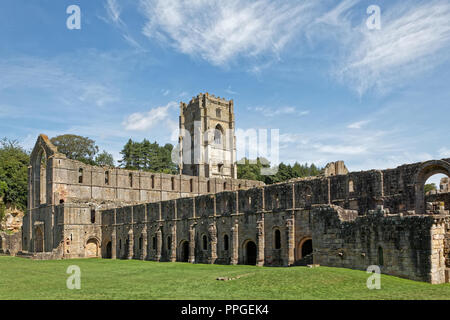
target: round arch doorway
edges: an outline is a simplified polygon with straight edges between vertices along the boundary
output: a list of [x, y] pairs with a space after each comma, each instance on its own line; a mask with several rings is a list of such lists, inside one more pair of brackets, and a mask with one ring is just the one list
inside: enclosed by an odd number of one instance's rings
[[300, 260], [307, 256], [312, 254], [313, 252], [313, 247], [312, 238], [310, 237], [305, 237], [299, 242], [296, 251], [296, 260]]
[[257, 255], [257, 248], [256, 243], [250, 240], [246, 242], [244, 246], [245, 257], [244, 262], [247, 265], [256, 265]]

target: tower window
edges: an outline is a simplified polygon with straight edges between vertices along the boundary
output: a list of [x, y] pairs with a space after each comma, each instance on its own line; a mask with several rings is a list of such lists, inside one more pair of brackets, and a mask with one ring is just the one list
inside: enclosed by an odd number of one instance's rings
[[223, 131], [221, 126], [219, 125], [217, 125], [214, 131], [214, 141], [216, 145], [221, 145], [222, 143], [222, 139]]
[[216, 116], [217, 118], [221, 118], [221, 109], [217, 108], [216, 111]]
[[79, 168], [78, 175], [78, 181], [79, 183], [83, 183], [83, 168]]
[[223, 169], [224, 165], [222, 164], [218, 164], [218, 171], [219, 173], [223, 173]]
[[95, 223], [95, 212], [96, 214], [95, 210], [91, 210], [91, 223]]

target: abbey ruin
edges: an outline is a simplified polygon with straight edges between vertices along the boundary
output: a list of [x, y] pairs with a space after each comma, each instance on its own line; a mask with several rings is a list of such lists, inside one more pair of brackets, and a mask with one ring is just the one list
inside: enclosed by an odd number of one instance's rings
[[[28, 207], [19, 239], [2, 238], [1, 248], [5, 251], [38, 259], [64, 259], [88, 257], [217, 264], [249, 264], [261, 266], [289, 266], [310, 264], [365, 270], [371, 265], [378, 265], [383, 273], [433, 283], [450, 282], [450, 199], [448, 191], [425, 196], [424, 185], [428, 178], [437, 173], [450, 174], [450, 158], [403, 165], [393, 169], [349, 172], [342, 161], [330, 163], [321, 176], [298, 179], [273, 185], [265, 185], [261, 182], [236, 179], [236, 148], [234, 135], [224, 135], [225, 130], [234, 131], [234, 103], [208, 94], [201, 94], [192, 99], [189, 104], [181, 103], [180, 128], [191, 133], [190, 140], [180, 134], [180, 175], [173, 175], [91, 166], [68, 159], [53, 146], [45, 135], [40, 135], [31, 156]], [[202, 147], [198, 152], [186, 149], [185, 144], [194, 140], [196, 130], [207, 138], [198, 140]]]

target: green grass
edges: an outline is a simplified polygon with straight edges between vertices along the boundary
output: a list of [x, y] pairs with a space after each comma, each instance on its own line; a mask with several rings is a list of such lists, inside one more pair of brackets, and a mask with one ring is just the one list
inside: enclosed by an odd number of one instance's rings
[[[450, 299], [450, 284], [435, 285], [382, 275], [380, 290], [369, 290], [366, 286], [366, 281], [369, 275], [365, 272], [346, 269], [323, 267], [313, 268], [301, 267], [279, 268], [244, 266], [231, 266], [176, 263], [161, 263], [133, 260], [129, 261], [119, 260], [86, 259], [53, 261], [36, 261], [20, 258], [2, 256], [0, 260], [0, 299], [165, 299], [169, 300], [180, 299], [352, 299]], [[78, 265], [81, 269], [81, 290], [68, 290], [65, 282], [69, 276], [66, 272], [69, 265]], [[239, 279], [228, 281], [217, 281], [216, 277], [234, 277], [240, 275], [246, 275]]]

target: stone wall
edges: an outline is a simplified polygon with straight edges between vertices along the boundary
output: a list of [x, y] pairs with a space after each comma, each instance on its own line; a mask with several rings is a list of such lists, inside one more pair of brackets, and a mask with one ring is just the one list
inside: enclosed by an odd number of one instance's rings
[[313, 220], [314, 263], [326, 266], [350, 268], [364, 270], [371, 265], [379, 265], [383, 273], [416, 280], [425, 281], [432, 283], [445, 283], [445, 260], [444, 249], [445, 223], [450, 222], [449, 217], [425, 216], [414, 215], [410, 216], [394, 215], [388, 215], [382, 210], [372, 212], [365, 216], [357, 216], [354, 211], [343, 210], [342, 208], [325, 206], [316, 209]]
[[15, 255], [21, 250], [22, 246], [21, 240], [22, 236], [21, 237], [21, 232], [12, 233], [1, 232], [0, 230], [0, 253], [5, 254], [11, 255]]

